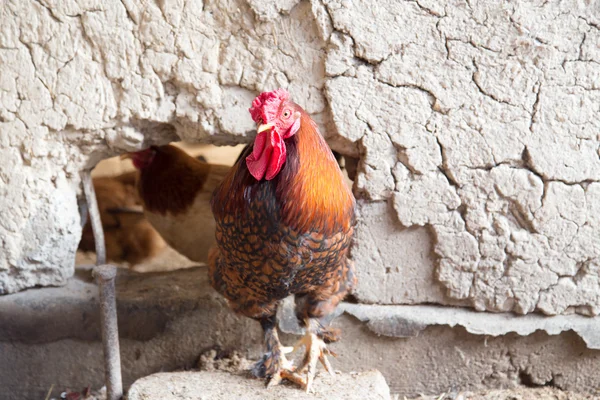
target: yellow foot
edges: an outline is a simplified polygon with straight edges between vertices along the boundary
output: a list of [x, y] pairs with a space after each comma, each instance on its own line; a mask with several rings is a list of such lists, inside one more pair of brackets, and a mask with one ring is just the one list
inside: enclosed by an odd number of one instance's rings
[[[303, 383], [298, 383], [304, 388], [307, 393], [310, 393], [316, 372], [317, 368], [317, 362], [319, 361], [330, 375], [334, 377], [336, 376], [327, 358], [327, 355], [337, 356], [336, 354], [329, 350], [323, 340], [313, 333], [307, 332], [294, 347], [294, 351], [303, 346], [306, 348], [302, 365], [296, 370], [295, 375], [302, 378]], [[305, 378], [300, 375], [300, 374], [307, 373]]]
[[277, 385], [281, 383], [284, 379], [292, 382], [304, 388], [307, 384], [306, 378], [295, 372], [294, 367], [289, 369], [283, 369], [279, 371], [277, 375], [271, 378], [266, 388], [270, 388]]
[[294, 348], [290, 347], [279, 346], [273, 351], [273, 355], [264, 362], [267, 372], [267, 380], [268, 378], [267, 388], [271, 388], [280, 384], [282, 380], [287, 379], [295, 382], [296, 377], [295, 374], [295, 368], [292, 361], [287, 360], [286, 356], [284, 355], [292, 352]]

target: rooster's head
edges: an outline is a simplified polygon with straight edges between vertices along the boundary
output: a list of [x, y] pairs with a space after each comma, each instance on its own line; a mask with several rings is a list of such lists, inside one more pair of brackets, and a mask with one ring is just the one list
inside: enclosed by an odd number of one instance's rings
[[270, 92], [264, 92], [255, 98], [249, 111], [253, 119], [258, 125], [257, 132], [252, 153], [246, 159], [247, 166], [250, 173], [258, 180], [264, 179], [271, 180], [279, 173], [286, 159], [286, 145], [284, 141], [297, 133], [300, 127], [302, 109], [299, 106], [289, 100], [289, 93], [283, 89], [278, 89]]
[[131, 159], [135, 168], [139, 170], [143, 170], [152, 164], [158, 151], [158, 146], [151, 146], [151, 147], [140, 151], [127, 153], [121, 155], [120, 158], [121, 160], [126, 159]]

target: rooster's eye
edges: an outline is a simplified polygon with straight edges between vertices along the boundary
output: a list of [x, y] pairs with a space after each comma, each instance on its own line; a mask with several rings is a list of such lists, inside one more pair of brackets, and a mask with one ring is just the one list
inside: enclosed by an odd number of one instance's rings
[[285, 110], [283, 114], [284, 119], [285, 118], [288, 118], [290, 116], [290, 112], [289, 110]]

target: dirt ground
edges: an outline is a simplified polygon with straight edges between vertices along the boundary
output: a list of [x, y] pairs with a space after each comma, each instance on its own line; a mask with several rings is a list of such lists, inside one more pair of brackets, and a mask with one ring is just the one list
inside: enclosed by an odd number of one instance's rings
[[[491, 390], [472, 392], [465, 392], [453, 394], [442, 394], [438, 396], [423, 396], [410, 400], [575, 400], [594, 399], [598, 398], [597, 396], [585, 395], [567, 392], [552, 388], [518, 388], [507, 390]], [[395, 399], [404, 400], [398, 396]]]
[[[410, 399], [392, 394], [392, 400], [576, 400], [593, 399], [597, 397], [566, 392], [553, 388], [529, 388], [521, 387], [516, 389], [504, 390], [486, 390], [474, 392], [467, 392], [445, 393], [433, 396], [422, 396]], [[236, 352], [228, 356], [219, 355], [214, 349], [201, 355], [199, 361], [198, 368], [202, 371], [222, 371], [234, 373], [246, 370], [253, 364], [253, 361], [248, 360]]]
[[[520, 387], [515, 389], [501, 390], [485, 390], [473, 392], [464, 392], [442, 393], [438, 395], [409, 398], [395, 394], [391, 395], [391, 400], [577, 400], [600, 399], [600, 396], [586, 395], [562, 391], [558, 389], [546, 387], [542, 388], [532, 388]], [[229, 354], [222, 353], [216, 350], [210, 350], [200, 355], [196, 367], [198, 371], [213, 372], [226, 372], [234, 374], [247, 371], [255, 361], [247, 359], [237, 352]], [[44, 400], [106, 400], [106, 393], [105, 388], [95, 391], [85, 389], [80, 392], [74, 391], [65, 391], [54, 397], [48, 397]]]
[[[110, 261], [112, 264], [122, 268], [128, 268], [136, 272], [144, 273], [149, 272], [161, 272], [193, 267], [201, 264], [190, 260], [184, 256], [178, 253], [172, 248], [167, 246], [161, 253], [156, 256], [134, 265], [131, 265], [125, 261], [119, 262]], [[96, 257], [94, 252], [89, 252], [77, 251], [76, 256], [76, 266], [93, 265], [96, 261]]]
[[[503, 390], [487, 390], [472, 392], [443, 393], [438, 395], [430, 396], [422, 396], [410, 399], [392, 394], [392, 400], [579, 400], [600, 398], [600, 396], [596, 396], [584, 395], [562, 391], [558, 389], [546, 387], [542, 388], [532, 388], [520, 387], [515, 389]], [[221, 371], [233, 373], [243, 371], [251, 367], [254, 362], [245, 358], [240, 354], [234, 351], [231, 355], [223, 355], [214, 350], [210, 350], [199, 357], [198, 369], [202, 371]]]
[[[518, 388], [509, 390], [495, 390], [472, 392], [465, 392], [454, 394], [442, 394], [438, 396], [423, 396], [409, 399], [398, 395], [392, 395], [392, 400], [577, 400], [600, 399], [598, 396], [584, 395], [567, 392], [551, 388]], [[64, 392], [58, 397], [49, 398], [46, 400], [106, 400], [106, 392], [104, 387], [98, 391], [94, 391], [87, 395], [77, 392]]]

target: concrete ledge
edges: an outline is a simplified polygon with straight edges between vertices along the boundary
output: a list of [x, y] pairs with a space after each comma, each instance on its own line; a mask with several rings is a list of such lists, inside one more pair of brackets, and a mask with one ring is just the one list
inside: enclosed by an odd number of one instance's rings
[[[91, 267], [77, 269], [74, 277], [63, 287], [32, 289], [6, 296], [0, 296], [0, 341], [15, 341], [23, 343], [38, 343], [51, 342], [64, 338], [87, 340], [100, 340], [98, 300], [98, 290], [91, 276]], [[145, 274], [140, 274], [124, 269], [119, 270], [117, 281], [117, 294], [120, 337], [142, 341], [149, 340], [164, 331], [169, 321], [199, 308], [206, 309], [207, 313], [216, 304], [224, 305], [225, 301], [208, 285], [205, 266], [179, 271], [175, 273], [168, 272]]]
[[[589, 348], [575, 331], [589, 323], [589, 331], [594, 329], [598, 320], [578, 316], [548, 317], [477, 313], [473, 311], [429, 306], [382, 306], [343, 304], [343, 313], [332, 323], [342, 330], [342, 340], [331, 347], [339, 356], [332, 360], [333, 367], [344, 372], [377, 369], [386, 377], [392, 392], [409, 398], [421, 394], [440, 394], [454, 388], [467, 390], [514, 387], [521, 384], [550, 386], [592, 394], [600, 385], [600, 352]], [[197, 367], [198, 355], [214, 348], [225, 351], [240, 350], [245, 357], [255, 360], [262, 352], [262, 336], [258, 324], [248, 319], [235, 316], [228, 308], [225, 301], [209, 286], [205, 268], [201, 267], [165, 273], [140, 274], [121, 269], [117, 281], [118, 312], [125, 388], [136, 380], [152, 373]], [[102, 355], [96, 306], [97, 290], [90, 278], [89, 270], [79, 270], [66, 287], [30, 290], [0, 298], [0, 385], [6, 398], [43, 399], [52, 384], [57, 390], [66, 388], [101, 387], [103, 382]], [[283, 307], [281, 325], [287, 332], [294, 332], [288, 308]], [[293, 344], [296, 338], [290, 334], [281, 334], [283, 344]]]
[[[424, 329], [430, 326], [464, 327], [470, 334], [489, 336], [501, 336], [511, 333], [526, 336], [538, 331], [543, 331], [550, 335], [558, 335], [564, 332], [572, 331], [585, 341], [588, 348], [596, 350], [600, 349], [600, 317], [588, 317], [576, 314], [552, 316], [546, 316], [538, 314], [519, 315], [508, 313], [479, 312], [472, 309], [433, 305], [374, 305], [342, 303], [337, 309], [331, 319], [336, 318], [344, 313], [351, 315], [364, 322], [371, 331], [379, 335], [401, 338], [417, 337]], [[301, 332], [294, 313], [293, 298], [285, 301], [280, 314], [280, 327], [287, 333], [297, 334]]]
[[394, 337], [415, 337], [428, 326], [434, 326], [445, 325], [451, 327], [460, 326], [464, 328], [470, 333], [477, 335], [502, 336], [511, 333], [526, 336], [538, 331], [543, 331], [551, 335], [558, 335], [563, 332], [572, 331], [584, 340], [589, 349], [600, 349], [600, 317], [592, 318], [576, 314], [569, 315], [547, 316], [536, 314], [518, 315], [507, 313], [478, 312], [472, 309], [429, 305], [401, 306], [383, 306], [348, 304], [342, 304], [338, 311], [348, 313], [367, 323], [368, 328], [377, 334]]
[[[366, 323], [368, 328], [378, 335], [403, 338], [416, 336], [427, 327], [443, 325], [451, 327], [461, 326], [474, 335], [500, 336], [510, 333], [526, 336], [540, 330], [554, 336], [571, 330], [581, 337], [589, 349], [600, 349], [600, 317], [593, 318], [577, 315], [544, 316], [538, 314], [518, 315], [507, 313], [478, 312], [471, 309], [431, 305], [391, 306], [341, 303], [333, 319], [345, 312]], [[97, 287], [91, 279], [91, 267], [78, 269], [75, 276], [63, 287], [35, 289], [0, 297], [0, 341], [16, 341], [26, 343], [37, 343], [50, 342], [63, 338], [76, 338], [86, 340], [100, 340], [97, 300]], [[168, 322], [203, 305], [210, 307], [214, 303], [225, 304], [224, 300], [208, 285], [205, 266], [173, 272], [141, 274], [121, 269], [117, 281], [120, 337], [147, 341], [164, 330]], [[301, 334], [293, 310], [293, 298], [285, 301], [280, 313], [281, 329], [286, 333]], [[39, 326], [44, 326], [44, 335], [40, 334]]]
[[369, 371], [364, 373], [344, 374], [338, 373], [334, 378], [325, 373], [320, 373], [316, 376], [314, 384], [314, 393], [308, 394], [296, 387], [285, 384], [269, 389], [265, 388], [264, 381], [250, 378], [244, 373], [208, 372], [193, 372], [159, 373], [140, 379], [132, 385], [128, 394], [128, 400], [201, 400], [205, 399], [218, 400], [277, 400], [281, 399], [298, 400], [313, 400], [317, 399], [340, 400], [390, 400], [390, 391], [380, 371]]

